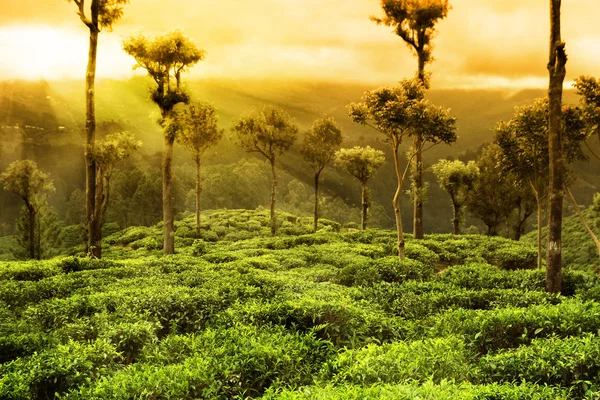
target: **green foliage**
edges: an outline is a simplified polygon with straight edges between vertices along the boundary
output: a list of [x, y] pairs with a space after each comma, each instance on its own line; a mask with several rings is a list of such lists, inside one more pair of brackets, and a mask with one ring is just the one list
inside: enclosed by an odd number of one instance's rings
[[48, 350], [24, 359], [19, 359], [11, 363], [0, 366], [0, 399], [30, 399], [47, 398], [56, 393], [60, 394], [77, 387], [89, 381], [93, 381], [122, 362], [121, 356], [112, 345], [99, 339], [92, 344], [81, 344], [74, 342]]
[[587, 334], [582, 336], [562, 339], [558, 338], [538, 339], [533, 340], [531, 345], [484, 356], [480, 359], [481, 381], [486, 382], [508, 382], [525, 381], [539, 384], [573, 388], [572, 395], [577, 397], [582, 396], [591, 388], [597, 389], [597, 381], [600, 374], [600, 340], [593, 334]]
[[150, 364], [135, 364], [109, 378], [74, 392], [65, 398], [113, 398], [147, 396], [159, 398], [170, 397], [185, 399], [199, 398], [222, 399], [241, 397], [258, 397], [269, 387], [297, 386], [310, 383], [312, 374], [316, 372], [314, 367], [327, 359], [331, 353], [329, 345], [309, 335], [290, 334], [281, 329], [274, 328], [265, 330], [242, 326], [217, 331], [208, 330], [197, 335], [183, 336], [173, 336], [145, 352]]
[[342, 168], [359, 180], [363, 184], [367, 182], [383, 164], [385, 159], [383, 152], [372, 148], [370, 146], [364, 147], [355, 146], [354, 148], [343, 149], [339, 150], [335, 153], [335, 165]]
[[324, 381], [338, 385], [346, 383], [367, 386], [379, 383], [384, 384], [431, 381], [439, 384], [442, 380], [461, 382], [467, 380], [472, 373], [471, 360], [474, 356], [460, 339], [453, 337], [407, 342], [400, 341], [379, 346], [373, 344], [361, 349], [343, 351], [333, 360], [324, 366]]

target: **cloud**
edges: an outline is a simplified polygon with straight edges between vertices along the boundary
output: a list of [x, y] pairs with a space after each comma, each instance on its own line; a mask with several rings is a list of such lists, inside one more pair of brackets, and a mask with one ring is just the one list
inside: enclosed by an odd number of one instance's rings
[[[207, 59], [193, 70], [193, 75], [241, 78], [266, 76], [285, 78], [358, 81], [389, 84], [414, 74], [416, 62], [411, 52], [390, 28], [376, 25], [369, 20], [369, 15], [381, 15], [379, 0], [194, 0], [135, 0], [126, 6], [123, 19], [116, 24], [113, 33], [101, 33], [99, 67], [106, 74], [126, 75], [132, 72], [120, 48], [120, 39], [135, 29], [159, 33], [179, 26], [209, 53]], [[438, 24], [438, 35], [434, 41], [434, 63], [427, 68], [433, 72], [433, 84], [449, 86], [501, 84], [542, 82], [547, 75], [545, 68], [549, 25], [547, 4], [538, 0], [451, 0], [452, 8], [447, 18]], [[563, 29], [569, 55], [568, 80], [580, 74], [594, 75], [600, 62], [599, 36], [596, 32], [595, 0], [579, 0], [575, 2], [563, 2]], [[75, 13], [75, 5], [64, 0], [1, 0], [0, 30], [20, 26], [33, 31], [41, 26], [52, 26], [68, 35], [80, 35], [85, 40], [87, 32]], [[11, 64], [0, 72], [7, 74], [18, 69], [7, 54], [26, 45], [16, 36], [0, 57], [0, 64]], [[85, 65], [87, 54], [77, 47], [77, 54], [70, 64]]]

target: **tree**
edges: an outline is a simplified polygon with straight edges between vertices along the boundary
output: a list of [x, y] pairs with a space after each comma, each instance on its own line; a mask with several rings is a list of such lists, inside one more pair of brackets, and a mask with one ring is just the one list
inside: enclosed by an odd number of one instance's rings
[[[151, 98], [158, 106], [161, 112], [161, 126], [165, 126], [175, 105], [179, 103], [188, 103], [189, 97], [181, 87], [181, 74], [189, 68], [204, 59], [205, 52], [197, 48], [194, 42], [177, 29], [160, 36], [152, 37], [141, 34], [132, 36], [123, 42], [123, 47], [126, 52], [135, 58], [137, 65], [133, 68], [144, 68], [156, 84], [156, 89], [152, 91]], [[174, 254], [174, 229], [173, 192], [172, 159], [176, 131], [165, 129], [162, 165], [162, 182], [163, 226], [164, 241], [163, 250], [164, 254]]]
[[[550, 155], [548, 144], [549, 131], [548, 126], [550, 115], [549, 101], [545, 99], [538, 99], [532, 104], [516, 108], [513, 118], [508, 122], [502, 122], [497, 125], [495, 135], [495, 141], [501, 149], [503, 169], [517, 176], [530, 187], [537, 205], [538, 241], [538, 267], [542, 267], [542, 234], [543, 200], [548, 196], [550, 171], [549, 167]], [[581, 142], [586, 139], [587, 133], [581, 108], [567, 106], [562, 109], [561, 124], [565, 128], [561, 138], [563, 142], [566, 163], [585, 158], [581, 148]]]
[[31, 223], [28, 208], [23, 206], [16, 224], [15, 240], [19, 247], [11, 249], [12, 254], [18, 259], [23, 259], [32, 258], [38, 260], [54, 257], [59, 254], [59, 249], [62, 244], [62, 229], [61, 224], [58, 220], [56, 214], [45, 199], [40, 205], [35, 214], [33, 232], [34, 250], [33, 257], [31, 257], [30, 248], [31, 238]]
[[[455, 118], [449, 115], [449, 110], [436, 106], [424, 99], [425, 88], [421, 82], [413, 79], [401, 81], [401, 85], [397, 87], [383, 88], [366, 92], [363, 97], [362, 102], [349, 105], [349, 116], [356, 123], [366, 125], [371, 127], [385, 136], [392, 150], [397, 181], [397, 187], [393, 201], [396, 223], [398, 242], [398, 255], [400, 260], [404, 259], [404, 251], [405, 243], [400, 210], [402, 188], [411, 160], [416, 154], [417, 150], [421, 153], [439, 143], [450, 143], [456, 141]], [[417, 135], [421, 136], [418, 149], [413, 149], [412, 153], [409, 157], [407, 167], [402, 172], [399, 157], [399, 147], [404, 138], [413, 137]], [[426, 142], [430, 146], [424, 148]]]
[[313, 124], [310, 130], [305, 133], [304, 142], [301, 152], [303, 157], [312, 167], [314, 175], [315, 194], [314, 215], [314, 231], [316, 232], [318, 226], [319, 210], [319, 200], [318, 191], [320, 175], [326, 166], [331, 163], [336, 151], [340, 146], [343, 140], [341, 128], [338, 126], [333, 117], [324, 116], [316, 120]]
[[546, 288], [548, 292], [559, 294], [562, 290], [562, 229], [564, 170], [561, 110], [562, 104], [563, 85], [566, 73], [567, 56], [565, 50], [565, 44], [561, 38], [561, 0], [550, 0], [550, 42], [549, 61], [547, 65], [549, 73], [549, 111], [548, 130], [549, 164], [549, 187], [548, 240], [546, 274]]
[[180, 143], [192, 152], [193, 159], [196, 167], [196, 183], [195, 190], [196, 202], [195, 206], [196, 216], [196, 234], [199, 239], [200, 235], [200, 202], [201, 186], [200, 181], [201, 161], [201, 157], [207, 149], [216, 145], [221, 139], [223, 135], [223, 130], [217, 127], [218, 119], [215, 107], [207, 103], [196, 103], [187, 106], [183, 104], [174, 108], [170, 122], [170, 126], [167, 130], [171, 129], [176, 131], [175, 135]]
[[502, 159], [503, 154], [498, 144], [492, 143], [484, 148], [475, 161], [479, 170], [479, 174], [468, 200], [466, 206], [470, 213], [483, 221], [487, 228], [487, 235], [493, 236], [498, 234], [497, 227], [504, 221], [507, 227], [507, 236], [510, 237], [510, 227], [513, 232], [513, 239], [519, 240], [524, 231], [525, 223], [535, 210], [536, 204], [535, 200], [527, 182], [523, 182], [516, 174], [503, 168]]
[[[592, 77], [584, 76], [580, 76], [575, 81], [574, 87], [577, 89], [577, 93], [580, 97], [586, 121], [591, 132], [595, 132], [599, 141], [600, 141], [600, 81]], [[593, 152], [590, 146], [588, 144], [588, 148], [595, 157], [600, 159], [600, 155]]]
[[[125, 132], [108, 135], [96, 144], [93, 156], [97, 166], [96, 199], [96, 212], [94, 219], [98, 221], [100, 227], [102, 227], [109, 202], [110, 196], [110, 181], [114, 171], [115, 166], [118, 162], [130, 157], [132, 153], [136, 151], [141, 146], [141, 142], [135, 139], [133, 134]], [[101, 249], [95, 249], [94, 254], [97, 258], [101, 258]], [[96, 244], [101, 247], [101, 240]], [[100, 232], [100, 240], [102, 238]]]
[[29, 243], [29, 255], [32, 259], [36, 258], [36, 245], [35, 241], [36, 233], [35, 229], [36, 225], [36, 214], [45, 203], [48, 195], [55, 192], [55, 188], [49, 175], [39, 170], [36, 163], [30, 160], [19, 160], [10, 164], [4, 173], [0, 174], [0, 183], [3, 184], [5, 190], [15, 193], [24, 201], [28, 213]]
[[[430, 0], [426, 1], [416, 0], [382, 0], [381, 5], [385, 14], [384, 18], [370, 17], [374, 22], [393, 28], [395, 34], [399, 36], [417, 56], [418, 62], [417, 78], [424, 86], [428, 87], [428, 78], [425, 72], [425, 66], [433, 61], [432, 53], [433, 49], [432, 41], [436, 33], [435, 24], [446, 17], [450, 7], [447, 0]], [[421, 150], [423, 138], [419, 135], [414, 135], [413, 140], [414, 163], [413, 170], [414, 234], [415, 239], [422, 239], [424, 235], [423, 222], [423, 199], [424, 195], [422, 154]]]
[[335, 153], [334, 160], [335, 165], [342, 168], [360, 181], [361, 185], [361, 197], [362, 201], [361, 214], [361, 225], [363, 231], [367, 228], [367, 215], [369, 202], [367, 186], [367, 182], [383, 164], [385, 160], [384, 154], [381, 150], [376, 150], [368, 146], [364, 147], [357, 146], [347, 149], [340, 149]]
[[266, 158], [269, 162], [271, 167], [272, 179], [270, 209], [270, 217], [271, 231], [273, 235], [276, 233], [276, 215], [275, 211], [277, 190], [277, 178], [275, 166], [278, 157], [290, 149], [297, 137], [298, 133], [298, 126], [284, 110], [271, 106], [263, 106], [260, 108], [252, 111], [235, 122], [231, 129], [236, 138], [239, 145], [247, 152], [255, 152], [260, 154]]
[[101, 223], [93, 218], [97, 215], [95, 200], [96, 189], [95, 184], [97, 180], [96, 175], [96, 166], [93, 156], [95, 144], [96, 130], [95, 103], [95, 85], [97, 50], [99, 35], [102, 29], [111, 30], [114, 23], [120, 19], [123, 13], [123, 7], [130, 0], [90, 0], [89, 14], [86, 14], [86, 0], [73, 0], [78, 9], [77, 14], [84, 25], [88, 28], [90, 33], [88, 59], [86, 74], [86, 143], [85, 152], [86, 174], [86, 227], [88, 235], [88, 249], [93, 256], [97, 256], [96, 251], [100, 248], [101, 232]]
[[466, 203], [479, 175], [479, 171], [474, 161], [466, 163], [459, 160], [452, 161], [446, 160], [441, 160], [430, 168], [436, 176], [440, 187], [450, 195], [453, 207], [453, 234], [456, 235], [460, 234], [460, 223], [464, 216], [463, 215], [462, 206]]

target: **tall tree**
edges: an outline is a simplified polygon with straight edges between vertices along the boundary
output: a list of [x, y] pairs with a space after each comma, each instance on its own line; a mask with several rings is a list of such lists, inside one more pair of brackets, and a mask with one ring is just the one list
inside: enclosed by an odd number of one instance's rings
[[218, 118], [216, 109], [212, 104], [199, 102], [185, 106], [183, 105], [175, 107], [171, 120], [169, 129], [174, 129], [179, 132], [176, 135], [179, 142], [192, 152], [193, 159], [196, 167], [195, 203], [196, 219], [196, 234], [199, 239], [200, 236], [200, 206], [201, 184], [200, 174], [201, 170], [201, 157], [207, 149], [214, 146], [220, 141], [223, 136], [224, 131], [217, 126]]
[[320, 176], [325, 167], [332, 162], [335, 153], [339, 148], [343, 140], [341, 128], [338, 126], [333, 117], [324, 116], [315, 121], [310, 129], [305, 133], [304, 142], [301, 152], [303, 157], [312, 167], [314, 175], [315, 201], [314, 208], [314, 231], [316, 232], [318, 227], [319, 209], [319, 191], [318, 191]]
[[[548, 195], [550, 171], [549, 167], [550, 157], [548, 137], [550, 113], [549, 103], [548, 99], [538, 99], [532, 104], [516, 108], [513, 118], [508, 122], [502, 122], [496, 126], [495, 141], [502, 151], [502, 166], [506, 171], [514, 174], [529, 185], [536, 200], [537, 208], [538, 236], [538, 267], [542, 268], [542, 233], [543, 201]], [[561, 111], [560, 122], [564, 129], [561, 135], [562, 144], [560, 149], [564, 148], [564, 159], [563, 163], [585, 158], [580, 144], [587, 138], [587, 132], [583, 117], [582, 110], [576, 107], [564, 107]]]
[[123, 7], [130, 0], [90, 0], [89, 12], [86, 12], [86, 0], [73, 0], [77, 8], [77, 13], [81, 21], [90, 30], [89, 42], [88, 61], [86, 73], [86, 142], [85, 151], [86, 173], [86, 227], [88, 239], [87, 243], [88, 251], [92, 256], [99, 257], [101, 234], [101, 224], [94, 218], [97, 214], [96, 207], [96, 166], [93, 156], [95, 144], [96, 128], [95, 105], [95, 86], [97, 51], [99, 35], [102, 29], [110, 31], [114, 23], [120, 19], [123, 13]]
[[[577, 89], [577, 94], [580, 96], [581, 102], [585, 112], [586, 121], [590, 129], [591, 133], [595, 133], [600, 142], [600, 80], [587, 76], [581, 76], [576, 79], [574, 87]], [[589, 150], [596, 158], [600, 158], [599, 154], [593, 152], [591, 148], [588, 146]]]
[[[398, 255], [400, 260], [404, 259], [405, 253], [405, 243], [400, 210], [402, 189], [406, 174], [417, 151], [421, 153], [439, 143], [450, 143], [456, 141], [455, 118], [449, 115], [449, 110], [436, 106], [424, 99], [425, 88], [419, 80], [403, 80], [399, 87], [383, 88], [366, 92], [363, 97], [362, 102], [349, 105], [349, 116], [356, 123], [366, 125], [385, 135], [388, 143], [391, 147], [393, 156], [397, 181], [397, 187], [393, 201], [396, 223], [398, 243]], [[407, 167], [402, 172], [399, 157], [399, 147], [403, 140], [418, 135], [424, 140], [420, 141], [418, 149], [414, 149], [408, 158]], [[425, 149], [425, 142], [430, 144]]]
[[441, 160], [435, 164], [431, 168], [436, 177], [441, 188], [449, 194], [451, 198], [453, 209], [453, 234], [456, 235], [460, 234], [460, 223], [464, 216], [462, 208], [468, 199], [471, 193], [479, 175], [479, 171], [477, 166], [473, 160], [467, 163], [457, 160], [453, 161], [447, 160]]
[[503, 167], [503, 154], [501, 149], [497, 144], [493, 143], [484, 147], [475, 162], [479, 170], [479, 174], [474, 186], [473, 191], [466, 204], [468, 211], [473, 215], [483, 221], [487, 228], [487, 235], [494, 236], [498, 234], [497, 229], [501, 222], [505, 222], [507, 227], [507, 236], [510, 237], [510, 228], [512, 228], [512, 239], [519, 240], [524, 231], [525, 224], [536, 208], [536, 203], [528, 183], [523, 181], [517, 174]]
[[366, 230], [367, 226], [367, 218], [369, 202], [367, 186], [367, 182], [383, 164], [385, 160], [383, 152], [372, 148], [368, 146], [364, 147], [357, 146], [347, 149], [341, 149], [336, 152], [334, 161], [335, 165], [342, 168], [360, 181], [361, 185], [361, 226], [362, 230]]
[[276, 213], [275, 209], [276, 205], [277, 185], [276, 164], [278, 157], [288, 151], [297, 138], [299, 128], [295, 121], [284, 111], [278, 108], [271, 106], [263, 106], [258, 109], [252, 111], [235, 122], [231, 129], [236, 138], [238, 143], [245, 151], [258, 153], [265, 157], [269, 162], [271, 167], [272, 179], [270, 209], [270, 219], [271, 231], [274, 236], [277, 229]]
[[0, 182], [4, 187], [5, 190], [15, 193], [23, 200], [27, 209], [29, 221], [27, 225], [29, 229], [28, 237], [29, 239], [29, 254], [32, 259], [36, 258], [36, 234], [35, 230], [36, 224], [36, 215], [40, 209], [45, 203], [48, 195], [55, 192], [55, 188], [49, 175], [39, 170], [36, 163], [30, 160], [19, 160], [10, 164], [6, 170], [0, 176]]
[[[428, 78], [425, 72], [425, 66], [433, 61], [432, 53], [433, 49], [432, 41], [436, 34], [435, 26], [437, 22], [445, 18], [450, 8], [447, 0], [381, 0], [381, 6], [385, 14], [384, 18], [370, 17], [374, 22], [393, 28], [395, 34], [399, 36], [416, 55], [418, 62], [417, 77], [424, 86], [428, 87]], [[414, 204], [413, 214], [414, 226], [413, 231], [415, 239], [422, 239], [424, 235], [423, 220], [423, 201], [424, 195], [422, 153], [421, 152], [423, 137], [416, 134], [413, 138], [413, 151], [415, 155], [413, 162], [413, 200]]]
[[[93, 156], [97, 166], [96, 199], [96, 213], [94, 217], [99, 223], [100, 227], [102, 226], [110, 198], [110, 185], [115, 166], [118, 162], [128, 158], [141, 146], [141, 142], [135, 139], [133, 134], [126, 132], [122, 132], [108, 135], [96, 144]], [[96, 254], [99, 259], [101, 256], [101, 242], [99, 242]]]
[[561, 0], [550, 0], [550, 42], [549, 61], [547, 65], [549, 73], [549, 120], [548, 124], [549, 160], [549, 168], [548, 239], [546, 274], [546, 288], [548, 292], [557, 293], [562, 292], [562, 230], [564, 171], [563, 149], [561, 112], [562, 104], [563, 85], [566, 73], [567, 56], [565, 50], [565, 44], [561, 38]]
[[[179, 30], [175, 30], [156, 37], [140, 34], [134, 35], [124, 41], [123, 46], [125, 51], [136, 59], [137, 65], [133, 68], [143, 68], [156, 83], [156, 87], [151, 94], [151, 98], [158, 106], [161, 112], [161, 126], [165, 126], [175, 105], [179, 103], [188, 103], [189, 97], [183, 89], [181, 83], [181, 74], [189, 68], [204, 59], [205, 52], [197, 47], [195, 43]], [[176, 132], [165, 128], [162, 168], [163, 233], [164, 237], [163, 250], [164, 254], [174, 254], [174, 226], [173, 193], [172, 158]]]

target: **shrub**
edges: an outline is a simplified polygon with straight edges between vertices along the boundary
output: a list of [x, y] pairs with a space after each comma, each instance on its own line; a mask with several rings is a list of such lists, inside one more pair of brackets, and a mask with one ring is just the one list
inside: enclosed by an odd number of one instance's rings
[[122, 355], [124, 362], [128, 364], [137, 361], [138, 358], [144, 347], [153, 343], [157, 340], [156, 332], [159, 328], [158, 324], [145, 321], [137, 322], [124, 322], [107, 324], [99, 336], [115, 346], [115, 349]]
[[480, 359], [481, 380], [485, 382], [507, 382], [524, 380], [533, 383], [571, 388], [575, 389], [574, 395], [581, 398], [590, 387], [596, 384], [600, 375], [600, 339], [594, 335], [588, 334], [583, 336], [566, 338], [535, 339], [529, 346], [522, 346], [517, 349], [502, 351], [497, 354], [488, 355]]
[[490, 263], [506, 270], [525, 269], [534, 269], [537, 265], [537, 249], [532, 246], [525, 246], [521, 243], [510, 243], [499, 248], [485, 257]]
[[378, 383], [402, 383], [410, 381], [424, 381], [430, 379], [436, 384], [444, 380], [464, 381], [471, 375], [472, 369], [470, 363], [475, 356], [466, 347], [462, 340], [456, 337], [448, 337], [409, 342], [397, 342], [386, 344], [380, 346], [372, 344], [362, 349], [348, 350], [340, 353], [337, 358], [326, 364], [323, 379], [334, 384], [350, 383], [368, 386]]
[[61, 394], [82, 384], [87, 381], [93, 381], [121, 362], [121, 357], [112, 345], [102, 340], [97, 340], [92, 344], [86, 345], [73, 342], [18, 360], [0, 367], [0, 399], [44, 399], [56, 393]]
[[203, 239], [195, 239], [192, 245], [192, 255], [197, 256], [202, 256], [208, 253], [209, 247], [208, 243]]
[[0, 336], [0, 364], [33, 354], [33, 353], [41, 350], [47, 345], [48, 341], [47, 337], [39, 333], [27, 333], [23, 334], [12, 334], [5, 336]]
[[597, 333], [600, 328], [600, 304], [593, 302], [584, 303], [580, 301], [568, 299], [557, 305], [539, 305], [526, 308], [508, 308], [483, 311], [457, 310], [429, 318], [422, 325], [423, 332], [432, 337], [443, 336], [451, 334], [464, 336], [467, 341], [473, 343], [482, 354], [505, 348], [514, 348], [520, 345], [529, 343], [534, 339], [555, 336], [563, 338], [584, 333]]
[[60, 268], [53, 261], [27, 261], [25, 262], [0, 262], [0, 281], [5, 280], [30, 281], [38, 281], [45, 278], [60, 274], [61, 272]]
[[278, 328], [260, 331], [255, 328], [238, 326], [234, 328], [218, 331], [208, 330], [196, 336], [175, 336], [167, 338], [151, 352], [147, 354], [152, 364], [135, 364], [106, 379], [72, 393], [65, 398], [89, 399], [96, 398], [136, 398], [223, 399], [259, 397], [269, 387], [294, 387], [312, 382], [312, 376], [318, 368], [332, 353], [329, 345], [311, 336], [287, 333]]
[[377, 385], [366, 387], [351, 385], [338, 386], [328, 385], [324, 387], [314, 386], [304, 387], [295, 391], [287, 391], [279, 392], [274, 390], [270, 391], [264, 396], [265, 400], [349, 400], [378, 400], [383, 399], [412, 400], [416, 399], [425, 400], [562, 400], [571, 399], [568, 391], [550, 387], [534, 385], [528, 383], [504, 385], [495, 384], [476, 386], [467, 383], [459, 384], [452, 384], [444, 381], [437, 385], [430, 382], [422, 384], [389, 385]]
[[418, 261], [406, 258], [399, 262], [398, 257], [388, 256], [375, 261], [374, 264], [382, 279], [387, 282], [394, 282], [401, 283], [410, 280], [428, 280], [433, 276], [434, 270], [433, 266], [424, 264]]

